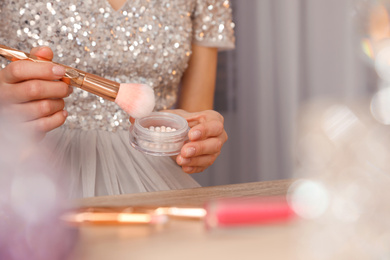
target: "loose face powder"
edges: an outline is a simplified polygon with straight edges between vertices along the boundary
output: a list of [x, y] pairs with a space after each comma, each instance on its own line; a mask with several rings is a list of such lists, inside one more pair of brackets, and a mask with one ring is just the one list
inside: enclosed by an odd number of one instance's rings
[[167, 156], [176, 155], [180, 153], [181, 148], [188, 139], [188, 135], [189, 127], [187, 121], [182, 117], [171, 113], [161, 112], [153, 112], [148, 116], [136, 119], [130, 128], [130, 144], [136, 149], [144, 153], [156, 156]]

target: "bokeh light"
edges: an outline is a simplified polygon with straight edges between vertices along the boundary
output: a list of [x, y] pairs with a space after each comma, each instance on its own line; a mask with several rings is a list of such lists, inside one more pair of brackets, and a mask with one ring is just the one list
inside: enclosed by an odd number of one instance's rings
[[338, 143], [347, 140], [355, 135], [360, 133], [360, 131], [363, 126], [357, 117], [346, 105], [337, 104], [329, 107], [325, 112], [322, 119], [322, 127], [328, 139], [329, 139], [334, 143]]
[[[380, 90], [375, 94], [371, 100], [371, 112], [375, 119], [379, 122], [386, 125], [390, 125], [390, 88], [388, 87], [387, 87]], [[390, 76], [390, 71], [389, 74]]]
[[378, 0], [354, 0], [354, 6], [356, 17], [355, 21], [357, 25], [357, 28], [360, 33], [361, 37], [361, 48], [367, 59], [373, 61], [376, 59], [378, 52], [389, 45], [390, 33], [390, 21], [389, 14], [388, 1]]
[[377, 73], [380, 78], [381, 79], [386, 82], [390, 82], [390, 45], [386, 45], [378, 51], [375, 58], [375, 69]]
[[56, 168], [47, 160], [49, 151], [29, 135], [24, 133], [23, 128], [17, 127], [17, 120], [10, 121], [2, 116], [0, 122], [0, 243], [0, 259], [15, 260], [58, 260], [66, 259], [77, 239], [77, 230], [68, 226], [60, 220], [65, 200], [65, 188], [62, 184], [61, 179], [64, 174], [60, 169]]
[[51, 214], [51, 210], [56, 209], [56, 202], [58, 201], [58, 197], [55, 184], [52, 180], [43, 174], [39, 173], [33, 174], [28, 173], [24, 174], [19, 174], [13, 178], [10, 190], [10, 203], [17, 214], [23, 217], [26, 222], [34, 224], [38, 222], [42, 219]]
[[305, 219], [315, 219], [319, 217], [324, 214], [328, 207], [330, 199], [330, 195], [325, 187], [322, 183], [316, 181], [308, 180], [300, 180], [293, 183], [290, 188], [288, 200], [291, 207], [297, 215]]
[[337, 100], [318, 100], [306, 105], [300, 112], [296, 142], [297, 146], [297, 165], [295, 171], [295, 176], [298, 180], [291, 185], [288, 195], [289, 202], [294, 210], [302, 219], [299, 225], [297, 247], [303, 255], [303, 259], [386, 259], [390, 254], [390, 247], [383, 245], [390, 245], [390, 206], [388, 202], [390, 195], [390, 142], [390, 126], [374, 118], [372, 113], [373, 103], [369, 99], [362, 101], [349, 102]]

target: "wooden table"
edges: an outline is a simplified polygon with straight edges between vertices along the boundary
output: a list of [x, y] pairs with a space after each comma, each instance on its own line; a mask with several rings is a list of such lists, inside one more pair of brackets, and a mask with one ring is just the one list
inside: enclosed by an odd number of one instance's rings
[[[70, 259], [75, 260], [110, 260], [139, 259], [146, 260], [167, 259], [171, 260], [212, 259], [240, 259], [244, 260], [251, 259], [265, 259], [269, 260], [282, 259], [298, 259], [295, 245], [296, 224], [292, 223], [244, 228], [224, 229], [207, 231], [201, 220], [180, 220], [176, 219], [163, 226], [80, 226], [80, 234], [78, 243]], [[200, 206], [210, 199], [225, 197], [256, 196], [266, 196], [285, 195], [292, 181], [288, 180], [250, 183], [180, 190], [102, 197], [88, 198], [75, 201], [73, 205], [78, 207], [99, 206], [131, 206], [144, 205], [167, 206]]]
[[75, 201], [74, 205], [79, 207], [106, 206], [131, 206], [146, 205], [169, 206], [177, 206], [181, 205], [196, 206], [202, 206], [207, 201], [211, 199], [226, 197], [257, 196], [272, 196], [285, 195], [292, 182], [291, 180], [276, 180], [278, 181], [258, 182], [217, 186], [178, 190], [174, 190], [155, 192], [142, 193], [113, 196], [86, 198]]

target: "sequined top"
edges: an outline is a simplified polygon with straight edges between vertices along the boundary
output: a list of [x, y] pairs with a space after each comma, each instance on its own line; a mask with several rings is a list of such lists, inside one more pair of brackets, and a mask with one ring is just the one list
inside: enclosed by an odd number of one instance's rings
[[[228, 49], [234, 47], [233, 23], [229, 0], [129, 0], [116, 12], [106, 0], [57, 0], [49, 1], [27, 0], [13, 0], [11, 1], [0, 1], [0, 43], [15, 48], [28, 52], [33, 47], [45, 45], [51, 47], [54, 52], [54, 61], [114, 80], [121, 83], [138, 82], [147, 84], [154, 88], [156, 99], [155, 111], [172, 107], [176, 102], [181, 78], [188, 64], [192, 44]], [[70, 114], [64, 126], [70, 128], [115, 130], [128, 128], [128, 115], [114, 103], [76, 88], [74, 93], [66, 99], [66, 109]], [[8, 62], [1, 58], [0, 65], [4, 68]]]

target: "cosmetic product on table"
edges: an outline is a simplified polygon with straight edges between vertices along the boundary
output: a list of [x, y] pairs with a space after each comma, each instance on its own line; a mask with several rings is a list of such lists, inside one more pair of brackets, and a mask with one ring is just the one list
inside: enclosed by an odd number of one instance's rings
[[226, 198], [214, 200], [206, 203], [205, 208], [207, 212], [204, 219], [204, 222], [207, 229], [221, 228], [238, 227], [248, 226], [265, 225], [284, 223], [292, 220], [295, 216], [294, 212], [288, 203], [285, 198], [275, 197], [250, 197], [246, 198]]
[[206, 229], [226, 228], [250, 226], [266, 225], [289, 222], [296, 216], [285, 199], [286, 198], [274, 197], [247, 197], [243, 198], [223, 198], [207, 202], [204, 207], [176, 207], [172, 206], [164, 207], [150, 207], [146, 206], [128, 207], [84, 208], [68, 212], [61, 218], [70, 224], [77, 225], [89, 224], [96, 225], [107, 224], [111, 225], [148, 224], [163, 224], [169, 221], [169, 219], [182, 219], [203, 221]]

